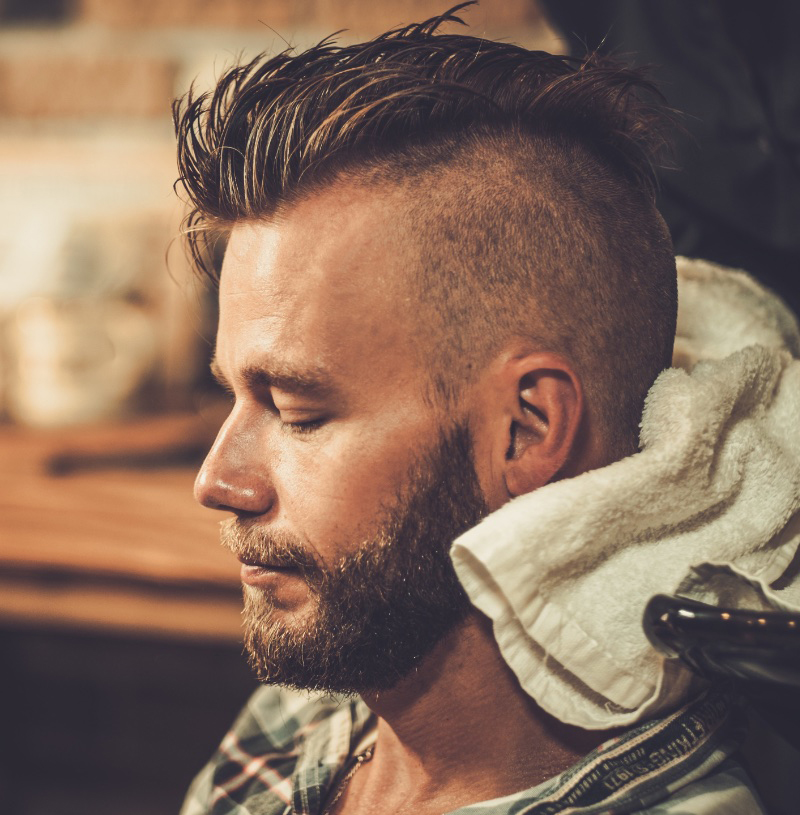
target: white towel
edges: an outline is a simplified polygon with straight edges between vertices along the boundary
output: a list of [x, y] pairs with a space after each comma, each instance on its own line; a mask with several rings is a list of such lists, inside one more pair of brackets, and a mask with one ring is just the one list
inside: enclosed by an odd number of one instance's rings
[[[591, 729], [627, 725], [675, 705], [690, 691], [693, 676], [675, 660], [664, 660], [647, 642], [641, 624], [647, 600], [656, 593], [679, 593], [719, 605], [746, 608], [800, 609], [800, 577], [789, 580], [787, 569], [800, 544], [800, 360], [800, 335], [794, 315], [775, 297], [742, 272], [733, 272], [709, 263], [678, 258], [679, 308], [674, 367], [662, 372], [648, 394], [641, 424], [640, 452], [608, 466], [553, 483], [509, 502], [456, 540], [451, 551], [457, 574], [475, 606], [493, 619], [495, 636], [503, 656], [525, 689], [547, 712], [568, 723]], [[779, 590], [770, 586], [787, 571]]]

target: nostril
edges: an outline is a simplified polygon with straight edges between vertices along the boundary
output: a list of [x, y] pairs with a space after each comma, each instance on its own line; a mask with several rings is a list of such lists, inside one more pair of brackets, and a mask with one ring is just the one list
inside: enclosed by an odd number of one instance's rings
[[235, 503], [236, 490], [231, 484], [222, 479], [210, 477], [207, 473], [201, 471], [195, 482], [194, 494], [197, 501], [202, 505], [211, 509], [226, 509]]
[[268, 511], [272, 503], [269, 490], [265, 484], [254, 484], [252, 475], [239, 477], [221, 474], [203, 466], [195, 481], [194, 496], [196, 501], [207, 508], [233, 512], [237, 514], [261, 515]]

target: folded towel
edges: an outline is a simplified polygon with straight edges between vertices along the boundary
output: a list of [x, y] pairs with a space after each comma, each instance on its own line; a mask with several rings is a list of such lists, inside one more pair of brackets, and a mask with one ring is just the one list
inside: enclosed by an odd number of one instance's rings
[[705, 262], [678, 258], [679, 310], [673, 367], [661, 373], [647, 396], [641, 425], [640, 452], [608, 466], [559, 481], [512, 500], [455, 541], [451, 553], [456, 571], [473, 604], [493, 620], [494, 633], [502, 654], [524, 688], [545, 710], [563, 721], [592, 730], [627, 725], [678, 704], [692, 690], [693, 676], [676, 661], [666, 660], [649, 645], [641, 626], [646, 601], [655, 593], [676, 593], [729, 607], [800, 609], [800, 578], [789, 567], [800, 545], [800, 360], [800, 334], [795, 316], [775, 297], [746, 275]]

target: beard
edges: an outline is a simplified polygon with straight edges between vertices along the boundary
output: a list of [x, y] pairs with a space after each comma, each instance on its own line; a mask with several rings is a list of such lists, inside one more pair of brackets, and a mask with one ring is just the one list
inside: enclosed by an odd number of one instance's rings
[[244, 591], [245, 646], [250, 665], [260, 681], [302, 689], [348, 694], [387, 690], [412, 672], [443, 638], [465, 620], [472, 607], [456, 575], [448, 553], [453, 540], [489, 513], [475, 471], [470, 434], [466, 427], [460, 425], [440, 435], [438, 443], [417, 458], [393, 506], [385, 511], [376, 532], [356, 549], [326, 568], [303, 545], [289, 536], [272, 534], [256, 525], [235, 519], [223, 525], [223, 543], [243, 560], [272, 563], [297, 570], [307, 585], [313, 611], [292, 627], [278, 619], [268, 593], [247, 585]]

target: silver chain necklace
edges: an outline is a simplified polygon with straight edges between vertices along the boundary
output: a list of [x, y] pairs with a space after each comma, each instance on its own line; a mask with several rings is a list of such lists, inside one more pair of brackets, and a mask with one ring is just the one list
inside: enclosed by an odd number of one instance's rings
[[373, 757], [375, 746], [373, 745], [356, 757], [356, 762], [339, 783], [334, 796], [323, 810], [322, 815], [331, 815], [337, 803], [345, 791], [350, 781], [358, 770]]

